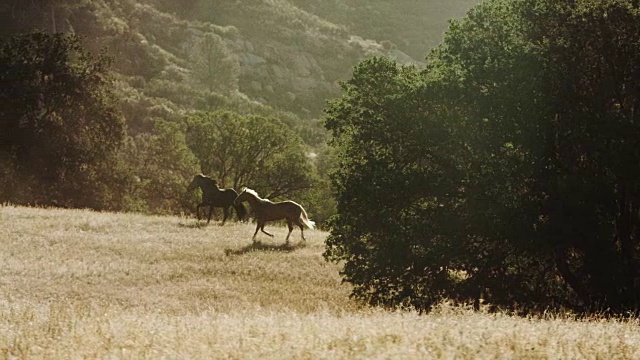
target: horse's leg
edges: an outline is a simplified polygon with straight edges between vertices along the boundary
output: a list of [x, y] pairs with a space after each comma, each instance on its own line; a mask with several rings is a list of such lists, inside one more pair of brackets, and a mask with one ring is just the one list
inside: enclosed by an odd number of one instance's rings
[[200, 220], [200, 209], [202, 205], [203, 204], [198, 204], [196, 208], [196, 212], [197, 220]]
[[291, 220], [287, 220], [287, 223], [289, 231], [287, 236], [286, 239], [286, 243], [290, 242], [289, 241], [289, 238], [293, 230], [294, 229], [293, 224]]
[[234, 203], [235, 212], [236, 210], [237, 219], [238, 221], [243, 222], [244, 222], [244, 218], [246, 214], [246, 212], [244, 206], [241, 204], [235, 205]]
[[223, 219], [221, 224], [220, 224], [221, 226], [224, 225], [229, 214], [229, 207], [223, 207]]
[[209, 224], [211, 219], [212, 215], [213, 206], [211, 205], [209, 205], [209, 209], [208, 216], [207, 224]]
[[260, 227], [260, 230], [264, 233], [271, 237], [274, 237], [274, 235], [269, 233], [264, 230], [265, 223], [263, 222]]
[[256, 240], [256, 236], [262, 224], [259, 222], [257, 222], [256, 230], [255, 231], [253, 235], [252, 240], [254, 243]]
[[304, 236], [304, 227], [303, 225], [299, 225], [299, 226], [301, 230], [301, 232], [302, 240], [306, 242], [306, 238]]
[[296, 219], [295, 221], [294, 219], [295, 224], [300, 228], [301, 232], [302, 240], [305, 241], [306, 241], [305, 237], [304, 236], [304, 229], [305, 225], [304, 224], [300, 219]]

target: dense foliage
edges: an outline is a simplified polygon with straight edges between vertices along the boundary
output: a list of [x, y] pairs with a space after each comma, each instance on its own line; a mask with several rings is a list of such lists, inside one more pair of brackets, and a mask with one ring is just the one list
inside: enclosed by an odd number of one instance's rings
[[188, 146], [196, 156], [204, 173], [210, 174], [219, 181], [220, 186], [239, 189], [244, 185], [249, 185], [266, 198], [278, 198], [311, 188], [315, 180], [315, 172], [306, 156], [306, 149], [299, 136], [276, 118], [257, 116], [245, 116], [227, 111], [197, 113], [189, 118], [186, 133]]
[[343, 83], [343, 95], [328, 106], [326, 127], [332, 131], [340, 165], [332, 178], [338, 192], [337, 209], [325, 257], [344, 262], [343, 277], [354, 285], [354, 295], [374, 304], [412, 306], [425, 310], [444, 298], [489, 304], [525, 311], [563, 306], [585, 310], [637, 310], [640, 304], [640, 136], [640, 12], [637, 2], [588, 0], [573, 2], [492, 0], [475, 7], [464, 20], [452, 23], [442, 45], [429, 54], [427, 68], [422, 71], [379, 58], [363, 62], [355, 69], [352, 79]]
[[124, 121], [117, 110], [113, 97], [112, 82], [107, 69], [108, 59], [103, 56], [95, 58], [82, 47], [77, 37], [72, 35], [33, 33], [13, 37], [1, 44], [0, 53], [0, 81], [3, 85], [0, 94], [3, 104], [0, 110], [0, 168], [0, 200], [21, 203], [78, 207], [111, 208], [118, 206], [114, 201], [119, 195], [114, 184], [119, 182], [118, 176], [109, 170], [115, 162], [116, 152], [124, 138]]
[[191, 194], [186, 191], [186, 186], [195, 173], [201, 172], [197, 159], [187, 145], [184, 124], [155, 119], [152, 131], [128, 137], [120, 153], [120, 166], [126, 169], [127, 176], [126, 191], [122, 199], [121, 210], [149, 213], [189, 213], [194, 210], [195, 194]]

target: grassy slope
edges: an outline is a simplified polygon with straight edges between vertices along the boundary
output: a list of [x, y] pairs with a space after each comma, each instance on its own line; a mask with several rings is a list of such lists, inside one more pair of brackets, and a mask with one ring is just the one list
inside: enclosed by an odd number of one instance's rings
[[637, 322], [597, 321], [580, 322], [564, 319], [525, 319], [471, 312], [445, 306], [426, 317], [410, 312], [390, 312], [361, 308], [348, 299], [349, 287], [340, 284], [336, 266], [322, 261], [324, 232], [307, 231], [307, 244], [298, 243], [299, 232], [294, 233], [291, 247], [283, 246], [285, 228], [269, 227], [277, 236], [273, 240], [261, 235], [262, 245], [251, 245], [252, 225], [238, 224], [201, 227], [193, 219], [122, 214], [97, 213], [81, 210], [61, 210], [0, 206], [0, 358], [332, 358], [611, 358], [640, 358], [640, 334]]

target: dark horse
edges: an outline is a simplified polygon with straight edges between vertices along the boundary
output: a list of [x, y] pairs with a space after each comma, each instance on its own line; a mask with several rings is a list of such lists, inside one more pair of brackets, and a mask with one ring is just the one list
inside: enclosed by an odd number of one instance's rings
[[197, 205], [196, 212], [198, 220], [200, 220], [200, 208], [207, 205], [209, 208], [207, 224], [211, 221], [213, 207], [222, 208], [224, 214], [222, 222], [220, 225], [224, 225], [225, 222], [229, 215], [229, 209], [232, 205], [235, 208], [238, 220], [244, 220], [247, 213], [245, 207], [241, 204], [234, 204], [234, 201], [238, 195], [234, 189], [220, 189], [215, 180], [202, 174], [194, 175], [194, 177], [188, 188], [189, 192], [199, 186], [202, 191], [202, 202]]
[[290, 236], [294, 228], [294, 224], [298, 226], [301, 230], [302, 240], [306, 240], [304, 236], [304, 226], [314, 229], [315, 223], [309, 219], [307, 214], [302, 206], [292, 201], [288, 200], [280, 202], [272, 202], [267, 199], [261, 199], [255, 191], [247, 188], [244, 188], [235, 200], [233, 204], [238, 204], [247, 201], [253, 209], [257, 225], [253, 238], [254, 243], [259, 229], [270, 237], [274, 236], [264, 230], [265, 222], [284, 219], [287, 221], [289, 232], [286, 238], [287, 244]]

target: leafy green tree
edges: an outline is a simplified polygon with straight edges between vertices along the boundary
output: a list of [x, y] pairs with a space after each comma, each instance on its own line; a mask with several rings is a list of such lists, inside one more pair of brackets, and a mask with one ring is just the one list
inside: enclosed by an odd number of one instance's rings
[[459, 237], [453, 230], [463, 222], [457, 221], [461, 205], [459, 183], [465, 181], [458, 155], [465, 150], [441, 120], [446, 111], [438, 109], [423, 92], [433, 93], [422, 86], [420, 74], [415, 68], [398, 66], [386, 58], [373, 58], [359, 64], [354, 71], [353, 78], [343, 84], [343, 97], [332, 102], [327, 110], [326, 126], [333, 132], [332, 144], [336, 148], [340, 165], [333, 175], [333, 181], [337, 196], [337, 215], [329, 222], [332, 230], [327, 242], [326, 258], [345, 263], [341, 275], [354, 285], [354, 295], [376, 305], [404, 304], [423, 308], [447, 295], [444, 291], [450, 291], [456, 281], [449, 273], [457, 269], [448, 262]]
[[0, 109], [0, 158], [4, 167], [1, 180], [0, 201], [102, 209], [118, 207], [117, 175], [111, 168], [114, 156], [124, 137], [124, 121], [116, 109], [112, 91], [112, 81], [108, 71], [109, 59], [104, 56], [94, 57], [83, 48], [77, 35], [30, 33], [7, 38], [2, 42], [0, 52], [0, 79], [3, 85], [0, 92], [3, 105]]
[[245, 116], [228, 111], [199, 112], [188, 119], [187, 142], [189, 147], [199, 160], [202, 172], [210, 175], [219, 180], [222, 186], [238, 188], [244, 185], [254, 187], [264, 197], [281, 197], [311, 187], [315, 174], [306, 154], [306, 148], [298, 135], [277, 119], [253, 115]]
[[133, 138], [129, 138], [124, 147], [122, 154], [123, 158], [129, 169], [129, 181], [126, 195], [122, 210], [150, 213], [174, 214], [183, 212], [192, 211], [193, 194], [186, 192], [186, 187], [197, 170], [197, 160], [187, 146], [184, 130], [179, 124], [161, 120], [155, 119], [153, 132], [140, 134]]
[[640, 26], [638, 5], [630, 1], [536, 2], [497, 0], [485, 2], [473, 9], [464, 20], [452, 23], [442, 45], [430, 54], [428, 66], [420, 75], [380, 58], [361, 63], [343, 86], [343, 97], [329, 104], [326, 127], [332, 131], [341, 163], [333, 178], [337, 188], [338, 214], [333, 220], [325, 257], [344, 262], [343, 277], [354, 285], [354, 295], [375, 304], [393, 305], [406, 304], [425, 310], [443, 298], [478, 302], [481, 297], [495, 305], [526, 310], [565, 306], [587, 310], [606, 309], [621, 311], [639, 307], [640, 214], [638, 210], [640, 149], [638, 126]]

